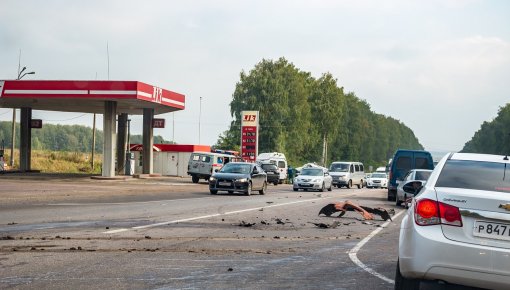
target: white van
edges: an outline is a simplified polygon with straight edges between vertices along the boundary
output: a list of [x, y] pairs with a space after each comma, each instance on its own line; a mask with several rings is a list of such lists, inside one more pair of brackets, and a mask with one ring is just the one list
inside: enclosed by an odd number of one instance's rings
[[287, 176], [288, 164], [285, 155], [282, 153], [276, 152], [272, 152], [270, 153], [260, 153], [256, 159], [256, 162], [260, 164], [261, 163], [272, 163], [276, 165], [277, 165], [279, 172], [279, 182], [280, 184], [284, 182], [287, 178]]
[[364, 187], [364, 180], [365, 175], [364, 170], [364, 165], [360, 162], [334, 162], [330, 165], [329, 172], [333, 179], [333, 185], [339, 188], [344, 186], [348, 188], [352, 188], [354, 184], [359, 188]]
[[216, 169], [221, 169], [224, 164], [235, 161], [241, 161], [240, 157], [234, 155], [217, 153], [207, 152], [193, 152], [190, 157], [188, 164], [188, 169], [187, 171], [188, 175], [191, 175], [193, 183], [198, 183], [200, 178], [201, 179], [209, 180], [210, 176], [214, 173]]

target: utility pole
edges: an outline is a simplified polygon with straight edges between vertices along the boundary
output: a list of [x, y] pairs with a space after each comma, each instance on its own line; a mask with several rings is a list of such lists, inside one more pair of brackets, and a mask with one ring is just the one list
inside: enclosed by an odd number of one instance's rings
[[96, 113], [94, 113], [93, 116], [93, 124], [92, 141], [92, 148], [91, 161], [91, 165], [93, 171], [94, 169], [95, 164], [94, 161], [95, 150], [96, 136]]
[[201, 107], [202, 97], [200, 97], [199, 115], [199, 130], [198, 134], [199, 132], [198, 144], [201, 144], [200, 136], [201, 134]]
[[[11, 130], [12, 134], [11, 139], [11, 147], [10, 164], [11, 170], [14, 166], [14, 149], [15, 145], [16, 125], [16, 108], [13, 108], [12, 126]], [[23, 73], [26, 69], [26, 67], [24, 67], [20, 70], [21, 49], [20, 48], [18, 63], [18, 69], [17, 80], [21, 80], [25, 75], [30, 74], [35, 74], [35, 72], [27, 72]]]

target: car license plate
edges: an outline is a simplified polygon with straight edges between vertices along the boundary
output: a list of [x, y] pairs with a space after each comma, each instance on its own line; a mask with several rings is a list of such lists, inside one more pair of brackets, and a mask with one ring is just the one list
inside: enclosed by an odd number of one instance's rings
[[510, 224], [497, 223], [493, 222], [476, 221], [475, 226], [473, 230], [473, 235], [475, 236], [488, 238], [495, 239], [506, 240], [510, 240]]
[[233, 184], [230, 182], [219, 182], [219, 185], [222, 186], [230, 186]]

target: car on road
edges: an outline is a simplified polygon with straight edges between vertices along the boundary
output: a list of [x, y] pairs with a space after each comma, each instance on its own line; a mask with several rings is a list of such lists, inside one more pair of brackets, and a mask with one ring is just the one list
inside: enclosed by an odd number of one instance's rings
[[198, 183], [200, 179], [208, 180], [212, 174], [226, 164], [233, 161], [241, 161], [240, 157], [235, 155], [212, 152], [193, 152], [190, 156], [187, 169], [187, 174], [191, 176], [193, 183]]
[[363, 188], [365, 184], [364, 179], [365, 176], [363, 163], [359, 162], [347, 162], [337, 161], [331, 163], [329, 170], [333, 179], [333, 185], [339, 188], [344, 186], [351, 189], [355, 184], [359, 188]]
[[366, 185], [367, 188], [387, 188], [387, 185], [388, 181], [386, 173], [374, 172], [376, 173], [373, 173], [368, 177]]
[[398, 149], [391, 160], [388, 166], [388, 190], [387, 201], [396, 201], [397, 180], [401, 180], [408, 171], [412, 169], [434, 169], [434, 165], [432, 156], [430, 152], [421, 150], [416, 150]]
[[265, 194], [267, 187], [267, 176], [263, 169], [257, 163], [235, 162], [231, 162], [224, 165], [220, 170], [215, 172], [209, 179], [209, 189], [211, 194], [217, 194], [218, 191], [227, 191], [228, 193], [241, 192], [247, 195], [251, 195], [252, 191], [257, 191], [261, 194]]
[[280, 173], [278, 168], [275, 164], [271, 163], [262, 163], [260, 165], [267, 175], [267, 183], [271, 183], [275, 185], [275, 186], [279, 184], [280, 177]]
[[466, 153], [450, 153], [441, 159], [425, 184], [420, 181], [412, 181], [404, 185], [404, 190], [411, 195], [418, 192], [401, 223], [399, 239], [398, 258], [395, 277], [395, 289], [419, 289], [422, 281], [426, 280], [452, 284], [492, 289], [509, 289], [510, 279], [510, 164], [508, 156]]
[[[411, 170], [404, 176], [402, 180], [398, 181], [397, 191], [396, 198], [396, 205], [399, 206], [404, 202], [408, 201], [408, 197], [413, 197], [406, 193], [403, 189], [403, 185], [409, 182], [414, 180], [426, 182], [432, 172], [432, 170], [424, 169], [415, 169]], [[406, 202], [406, 206], [407, 208], [407, 204]]]
[[317, 190], [322, 192], [326, 189], [331, 192], [332, 188], [332, 178], [329, 173], [327, 168], [315, 166], [311, 167], [303, 167], [301, 170], [300, 175], [294, 178], [293, 185], [293, 190], [297, 192], [300, 188], [305, 191], [310, 190]]

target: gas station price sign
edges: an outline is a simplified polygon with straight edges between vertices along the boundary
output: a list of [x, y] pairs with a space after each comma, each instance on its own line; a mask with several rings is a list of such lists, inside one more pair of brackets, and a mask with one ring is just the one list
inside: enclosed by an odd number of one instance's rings
[[241, 157], [246, 161], [251, 162], [255, 162], [257, 156], [258, 150], [258, 138], [259, 116], [258, 111], [242, 111], [241, 120]]

